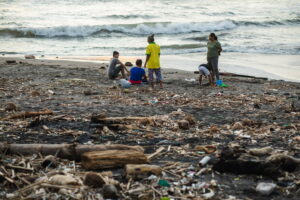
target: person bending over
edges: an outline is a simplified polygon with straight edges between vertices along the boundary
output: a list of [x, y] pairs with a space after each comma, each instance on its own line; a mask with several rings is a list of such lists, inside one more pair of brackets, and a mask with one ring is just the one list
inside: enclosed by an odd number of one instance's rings
[[208, 69], [208, 64], [202, 64], [198, 67], [200, 75], [199, 76], [199, 83], [201, 87], [202, 83], [203, 75], [206, 79], [207, 77], [211, 86], [213, 84], [212, 77], [212, 76], [209, 70]]
[[156, 82], [160, 84], [160, 88], [163, 88], [162, 82], [162, 78], [160, 64], [160, 46], [155, 43], [154, 40], [154, 34], [149, 36], [148, 37], [148, 45], [146, 49], [146, 61], [144, 65], [145, 69], [147, 66], [148, 70], [148, 73], [149, 81], [151, 85], [152, 88], [154, 88], [154, 73], [156, 76]]
[[136, 62], [136, 67], [132, 67], [130, 71], [130, 77], [129, 82], [132, 84], [141, 84], [143, 80], [147, 79], [146, 78], [145, 73], [145, 71], [142, 67], [142, 61], [141, 59], [137, 59]]
[[128, 74], [129, 72], [126, 67], [119, 59], [119, 52], [115, 51], [113, 53], [113, 57], [110, 62], [108, 70], [108, 75], [109, 79], [115, 79], [119, 77], [119, 73], [121, 72], [123, 78], [125, 79], [126, 77], [125, 70]]

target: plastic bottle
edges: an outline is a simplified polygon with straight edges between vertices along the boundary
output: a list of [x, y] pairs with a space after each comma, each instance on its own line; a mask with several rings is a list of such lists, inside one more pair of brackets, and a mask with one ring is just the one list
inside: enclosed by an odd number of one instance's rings
[[206, 156], [200, 160], [199, 165], [202, 166], [206, 165], [211, 159], [211, 157], [207, 156]]

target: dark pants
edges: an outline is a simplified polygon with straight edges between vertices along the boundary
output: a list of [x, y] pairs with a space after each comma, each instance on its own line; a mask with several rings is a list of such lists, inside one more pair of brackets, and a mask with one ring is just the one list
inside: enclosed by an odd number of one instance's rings
[[210, 64], [212, 68], [212, 70], [213, 72], [216, 77], [216, 80], [219, 80], [219, 76], [218, 63], [218, 58], [220, 57], [213, 57], [209, 58], [208, 56], [207, 60], [209, 65]]

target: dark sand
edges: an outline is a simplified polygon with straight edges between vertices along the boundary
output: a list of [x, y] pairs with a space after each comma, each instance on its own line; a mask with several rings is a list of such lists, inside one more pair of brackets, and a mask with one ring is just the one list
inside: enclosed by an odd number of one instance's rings
[[[300, 135], [300, 112], [293, 109], [291, 105], [300, 98], [300, 83], [280, 81], [269, 81], [251, 78], [223, 77], [223, 81], [231, 87], [224, 88], [204, 86], [200, 87], [197, 82], [186, 81], [185, 79], [198, 79], [197, 75], [190, 72], [175, 70], [163, 70], [164, 80], [164, 90], [149, 91], [147, 86], [143, 87], [135, 87], [125, 90], [113, 86], [113, 82], [107, 78], [105, 64], [66, 61], [28, 60], [16, 59], [19, 64], [5, 64], [5, 60], [9, 60], [13, 58], [0, 58], [0, 119], [0, 141], [11, 143], [89, 143], [100, 144], [109, 142], [143, 146], [147, 153], [153, 153], [159, 146], [172, 147], [170, 151], [155, 159], [154, 162], [163, 166], [166, 161], [182, 162], [197, 165], [203, 154], [189, 156], [189, 152], [195, 152], [192, 148], [196, 145], [216, 145], [219, 150], [230, 144], [237, 144], [246, 148], [271, 146], [275, 149], [283, 150], [300, 159], [299, 143], [293, 141], [294, 136]], [[105, 109], [109, 117], [118, 116], [143, 116], [166, 115], [179, 109], [196, 117], [197, 123], [188, 130], [178, 130], [173, 132], [156, 126], [154, 135], [148, 137], [147, 132], [137, 131], [113, 131], [106, 133], [101, 132], [90, 125], [90, 118], [93, 113], [98, 113]], [[299, 199], [299, 166], [296, 171], [290, 174], [296, 176], [293, 180], [295, 188], [277, 190], [270, 196], [264, 197], [253, 191], [259, 181], [272, 179], [263, 176], [247, 175], [222, 174], [210, 172], [200, 176], [202, 181], [209, 181], [214, 177], [219, 186], [214, 189], [216, 193], [214, 199], [226, 199], [231, 195], [239, 199]], [[5, 105], [10, 102], [15, 103], [19, 109], [15, 112], [34, 111], [49, 109], [54, 111], [54, 116], [42, 116], [40, 122], [36, 125], [28, 126], [34, 119], [7, 120], [3, 119], [14, 114], [14, 112], [5, 111]], [[232, 131], [232, 123], [248, 119], [256, 124], [238, 131]], [[220, 130], [213, 134], [209, 128], [214, 125]], [[51, 120], [51, 118], [60, 115], [64, 116], [58, 120]], [[154, 104], [150, 102], [155, 98], [159, 101]], [[40, 95], [34, 96], [32, 91], [37, 91]], [[222, 95], [216, 96], [221, 91]]]

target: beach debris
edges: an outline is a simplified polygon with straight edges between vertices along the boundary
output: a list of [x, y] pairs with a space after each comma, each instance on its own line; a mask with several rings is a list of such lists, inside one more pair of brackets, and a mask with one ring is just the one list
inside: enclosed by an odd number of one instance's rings
[[208, 154], [214, 153], [217, 149], [215, 146], [211, 145], [196, 145], [194, 148], [194, 150], [199, 151], [203, 151]]
[[216, 125], [212, 125], [209, 130], [210, 133], [216, 133], [220, 131], [218, 127]]
[[104, 185], [102, 189], [103, 193], [103, 197], [109, 199], [113, 199], [118, 198], [119, 194], [118, 196], [118, 189], [113, 185]]
[[190, 82], [196, 82], [196, 79], [194, 78], [189, 78], [191, 79], [186, 78], [185, 81]]
[[269, 195], [273, 192], [276, 187], [276, 184], [272, 183], [260, 182], [256, 187], [256, 191], [261, 194], [264, 195], [268, 196]]
[[119, 85], [123, 88], [130, 88], [132, 86], [130, 82], [128, 80], [124, 79], [120, 79], [119, 81]]
[[293, 138], [293, 142], [294, 141], [298, 143], [300, 143], [300, 136], [297, 136]]
[[24, 55], [25, 59], [35, 59], [35, 56], [33, 55], [25, 55], [25, 57]]
[[49, 94], [54, 95], [55, 95], [55, 92], [54, 91], [49, 89], [50, 90], [47, 90]]
[[132, 66], [134, 65], [130, 62], [125, 62], [125, 66]]
[[[300, 165], [300, 159], [295, 158], [281, 153], [275, 153], [271, 155], [264, 159], [255, 158], [246, 155], [246, 151], [241, 149], [233, 149], [228, 147], [223, 149], [221, 153], [218, 161], [213, 164], [213, 170], [215, 170], [224, 173], [224, 172], [238, 174], [252, 174], [263, 175], [273, 177], [279, 176], [284, 171], [293, 172], [296, 168], [296, 167]], [[269, 148], [266, 148], [262, 150], [257, 150], [251, 151], [256, 155], [260, 155], [258, 156], [264, 155], [270, 153]]]
[[[297, 104], [299, 89], [299, 84], [281, 81], [264, 81], [245, 77], [241, 79], [231, 76], [224, 77], [224, 81], [232, 86], [221, 92], [222, 88], [199, 88], [184, 81], [182, 73], [170, 72], [170, 78], [166, 78], [166, 90], [153, 91], [121, 88], [117, 85], [113, 87], [106, 77], [106, 70], [99, 70], [99, 65], [92, 69], [78, 67], [74, 68], [55, 65], [40, 70], [32, 63], [23, 63], [22, 68], [12, 66], [7, 67], [12, 73], [3, 68], [3, 76], [0, 80], [0, 88], [2, 104], [0, 111], [0, 137], [9, 143], [0, 143], [0, 182], [1, 186], [0, 199], [10, 198], [15, 199], [149, 199], [191, 199], [195, 200], [212, 199], [245, 199], [254, 197], [255, 188], [261, 181], [269, 184], [268, 179], [272, 178], [275, 187], [269, 195], [274, 194], [279, 199], [296, 198], [299, 182], [297, 174], [299, 170], [299, 132], [300, 128]], [[10, 116], [22, 113], [10, 113], [5, 111], [6, 102], [13, 102], [24, 110], [42, 112], [44, 107], [51, 109], [53, 114], [10, 119]], [[104, 156], [96, 162], [88, 161], [98, 168], [84, 168], [82, 157], [87, 153], [99, 153]], [[144, 163], [130, 164], [131, 160], [136, 158], [135, 154], [140, 154]], [[118, 159], [118, 155], [127, 154], [128, 151], [135, 151], [133, 155]], [[188, 125], [188, 129], [181, 129], [178, 122], [183, 121]], [[257, 189], [257, 194], [268, 195]], [[118, 152], [112, 155], [111, 150]], [[85, 90], [90, 97], [85, 96]], [[221, 96], [215, 96], [219, 91]]]
[[206, 156], [199, 161], [199, 165], [203, 167], [204, 166], [211, 160], [211, 157], [210, 156]]
[[160, 147], [153, 153], [149, 155], [147, 155], [147, 159], [150, 160], [154, 158], [160, 154], [161, 152], [165, 150], [166, 149], [162, 146]]
[[249, 152], [251, 155], [258, 156], [263, 156], [269, 154], [271, 154], [273, 150], [273, 148], [269, 146], [268, 147], [260, 148], [254, 148], [249, 150]]
[[127, 164], [125, 167], [126, 174], [126, 178], [128, 179], [132, 178], [133, 179], [140, 179], [149, 177], [150, 175], [154, 175], [158, 176], [162, 175], [162, 171], [161, 167], [156, 165], [140, 164], [139, 165]]
[[297, 101], [293, 101], [291, 105], [292, 111], [296, 112], [300, 112], [300, 104], [299, 100]]
[[16, 60], [6, 60], [5, 62], [8, 64], [17, 64]]
[[72, 174], [61, 175], [57, 174], [59, 175], [55, 175], [49, 178], [49, 182], [50, 184], [59, 185], [78, 185], [80, 184], [79, 180], [78, 180], [71, 175]]
[[92, 95], [92, 91], [90, 90], [86, 90], [82, 93], [86, 96], [88, 96]]
[[40, 92], [39, 92], [35, 90], [34, 90], [32, 91], [31, 92], [31, 96], [36, 97], [36, 96], [40, 96]]
[[106, 183], [102, 175], [98, 173], [92, 172], [87, 172], [85, 175], [83, 182], [83, 184], [84, 184], [90, 187], [95, 188], [102, 188]]
[[53, 113], [53, 111], [48, 109], [47, 109], [40, 111], [35, 111], [37, 112], [33, 111], [24, 112], [22, 113], [13, 115], [8, 118], [10, 119], [17, 119], [28, 118], [35, 117], [43, 115], [52, 115]]
[[144, 164], [148, 162], [148, 160], [145, 154], [140, 151], [128, 150], [108, 150], [106, 151], [95, 151], [87, 152], [82, 155], [82, 160], [81, 160], [83, 168], [88, 169], [86, 170], [105, 169], [110, 168], [123, 167], [127, 164]]
[[56, 157], [52, 155], [49, 155], [45, 157], [41, 164], [41, 166], [45, 168], [47, 167], [56, 168], [58, 165], [57, 159]]
[[161, 179], [158, 181], [158, 185], [164, 187], [170, 187], [171, 186], [169, 182], [167, 180]]
[[4, 108], [6, 112], [7, 111], [9, 112], [13, 111], [17, 111], [17, 107], [16, 104], [9, 102], [11, 103], [7, 103]]
[[12, 144], [0, 143], [0, 152], [14, 155], [16, 154], [25, 156], [34, 154], [40, 154], [44, 156], [51, 155], [56, 155], [57, 157], [72, 160], [80, 160], [83, 153], [94, 151], [106, 151], [113, 150], [128, 151], [126, 150], [137, 152], [144, 152], [143, 148], [139, 146], [131, 146], [119, 144], [103, 145], [86, 145], [64, 144]]
[[243, 129], [243, 124], [240, 122], [236, 122], [232, 125], [232, 129], [235, 130]]
[[190, 125], [188, 121], [186, 120], [181, 120], [179, 121], [178, 122], [178, 127], [183, 130], [188, 130], [190, 127]]

